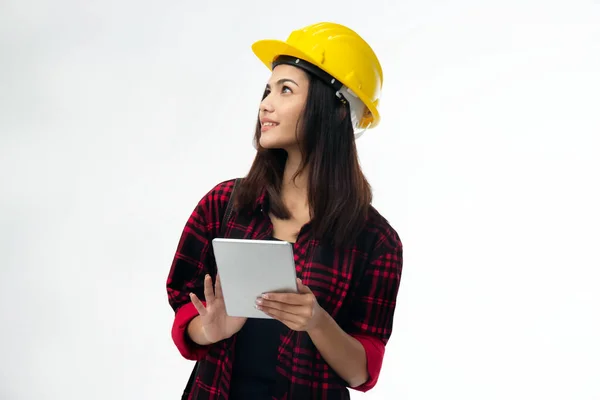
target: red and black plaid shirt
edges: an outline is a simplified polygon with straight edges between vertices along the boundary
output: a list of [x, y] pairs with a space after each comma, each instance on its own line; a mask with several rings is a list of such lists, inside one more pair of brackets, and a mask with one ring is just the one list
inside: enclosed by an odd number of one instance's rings
[[[354, 390], [367, 391], [375, 385], [381, 368], [385, 346], [390, 338], [402, 268], [402, 244], [397, 233], [377, 211], [371, 207], [368, 223], [352, 246], [346, 249], [334, 249], [314, 239], [310, 232], [310, 223], [303, 228], [293, 246], [298, 276], [314, 293], [321, 307], [333, 317], [344, 331], [358, 340], [365, 347], [369, 380]], [[204, 300], [203, 287], [204, 277], [207, 272], [215, 279], [216, 269], [211, 242], [220, 232], [220, 224], [233, 188], [233, 179], [217, 185], [202, 198], [187, 221], [180, 239], [167, 281], [168, 300], [175, 313], [171, 336], [183, 357], [199, 361], [183, 394], [184, 399], [228, 400], [236, 336], [208, 346], [200, 346], [192, 342], [186, 333], [187, 325], [198, 313], [188, 297], [191, 290]], [[277, 366], [278, 378], [276, 399], [294, 400], [319, 399], [349, 399], [347, 384], [324, 360], [306, 332], [288, 330], [280, 339]], [[268, 215], [268, 196], [264, 190], [252, 212], [233, 213], [225, 229], [225, 237], [253, 239], [267, 239], [272, 233], [272, 225]]]

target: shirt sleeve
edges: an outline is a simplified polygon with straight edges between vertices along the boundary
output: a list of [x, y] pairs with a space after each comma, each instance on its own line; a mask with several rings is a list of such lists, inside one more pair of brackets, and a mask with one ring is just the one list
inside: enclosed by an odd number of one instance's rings
[[359, 282], [350, 313], [351, 317], [350, 324], [346, 331], [364, 346], [369, 377], [366, 383], [352, 389], [365, 392], [373, 388], [376, 384], [381, 370], [385, 348], [392, 332], [394, 314], [401, 276], [403, 259], [402, 254], [402, 244], [397, 234], [392, 230], [376, 249]]
[[232, 184], [228, 181], [218, 185], [206, 194], [197, 205], [187, 220], [180, 238], [177, 247], [167, 280], [166, 286], [169, 303], [175, 313], [171, 334], [175, 345], [184, 358], [192, 360], [202, 359], [208, 351], [208, 346], [201, 346], [193, 342], [187, 334], [187, 328], [191, 320], [199, 314], [189, 297], [190, 292], [195, 293], [205, 305], [204, 286], [204, 278], [206, 274], [210, 274], [214, 281], [216, 270], [212, 251], [211, 240], [215, 237], [220, 227], [221, 215], [224, 211], [231, 192]]

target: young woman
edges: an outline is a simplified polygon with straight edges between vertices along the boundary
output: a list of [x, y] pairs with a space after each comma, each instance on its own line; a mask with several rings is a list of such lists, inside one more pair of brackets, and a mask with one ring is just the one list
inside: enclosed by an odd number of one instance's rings
[[[183, 394], [183, 399], [280, 399], [295, 400], [318, 399], [349, 399], [348, 387], [362, 391], [370, 390], [377, 382], [386, 345], [390, 337], [402, 268], [402, 244], [397, 233], [371, 205], [371, 189], [360, 168], [355, 143], [356, 136], [379, 123], [378, 101], [382, 83], [382, 71], [377, 58], [367, 43], [353, 31], [339, 24], [320, 23], [292, 32], [286, 42], [266, 40], [255, 43], [252, 50], [272, 72], [260, 106], [255, 136], [256, 158], [247, 176], [240, 181], [232, 197], [235, 179], [219, 183], [200, 200], [184, 228], [167, 281], [168, 300], [175, 313], [172, 331], [173, 340], [184, 358], [198, 361]], [[271, 293], [257, 300], [256, 306], [273, 319], [248, 319], [228, 316], [224, 306], [218, 273], [210, 243], [221, 231], [225, 237], [285, 241], [293, 243], [299, 293]], [[233, 205], [232, 216], [221, 225], [229, 202]]]

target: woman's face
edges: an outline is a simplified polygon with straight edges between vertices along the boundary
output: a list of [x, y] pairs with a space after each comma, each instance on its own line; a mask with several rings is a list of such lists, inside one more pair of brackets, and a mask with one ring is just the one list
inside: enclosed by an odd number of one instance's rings
[[259, 119], [261, 124], [260, 145], [265, 148], [290, 150], [298, 147], [296, 135], [297, 125], [305, 105], [308, 93], [309, 80], [306, 72], [301, 69], [291, 65], [281, 64], [274, 68], [266, 88], [265, 97], [260, 105]]

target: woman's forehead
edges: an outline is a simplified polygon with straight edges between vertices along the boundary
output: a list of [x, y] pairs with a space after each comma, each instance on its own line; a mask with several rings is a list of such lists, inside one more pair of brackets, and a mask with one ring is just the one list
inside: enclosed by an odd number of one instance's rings
[[272, 85], [276, 84], [279, 80], [284, 79], [291, 79], [299, 84], [302, 82], [308, 82], [308, 77], [305, 71], [300, 68], [290, 65], [284, 64], [280, 64], [273, 69], [271, 76], [268, 83]]

